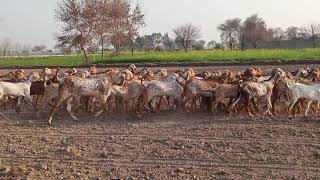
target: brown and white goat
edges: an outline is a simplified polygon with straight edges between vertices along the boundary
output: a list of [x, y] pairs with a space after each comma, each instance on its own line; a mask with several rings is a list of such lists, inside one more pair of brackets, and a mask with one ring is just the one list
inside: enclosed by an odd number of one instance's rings
[[[256, 98], [260, 100], [265, 98], [267, 105], [266, 111], [263, 113], [266, 114], [273, 115], [270, 111], [271, 107], [272, 109], [271, 98], [273, 89], [276, 83], [277, 82], [282, 79], [286, 77], [286, 73], [282, 70], [278, 68], [272, 72], [272, 76], [267, 80], [262, 82], [253, 82], [249, 81], [244, 83], [240, 85], [241, 87], [239, 96], [235, 102], [234, 101], [230, 107], [232, 111], [242, 98], [244, 98], [244, 106], [249, 115], [252, 116], [255, 114], [250, 106], [250, 103], [252, 103], [255, 97]], [[258, 109], [255, 105], [255, 107], [258, 112]]]

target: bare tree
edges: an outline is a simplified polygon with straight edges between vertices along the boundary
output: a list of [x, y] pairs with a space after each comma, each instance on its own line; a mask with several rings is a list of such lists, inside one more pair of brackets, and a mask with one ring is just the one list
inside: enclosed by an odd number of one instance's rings
[[200, 29], [197, 27], [191, 24], [184, 24], [186, 25], [181, 25], [172, 30], [176, 38], [177, 42], [178, 43], [183, 47], [185, 52], [187, 53], [189, 48], [191, 48], [192, 44], [192, 42], [200, 38]]
[[22, 49], [21, 50], [21, 55], [25, 56], [29, 55], [31, 50], [31, 46], [29, 45], [23, 45]]
[[111, 41], [109, 41], [111, 34], [111, 25], [112, 27], [111, 19], [109, 16], [111, 9], [110, 1], [106, 0], [104, 0], [99, 2], [98, 1], [97, 12], [97, 21], [95, 22], [96, 24], [94, 30], [93, 30], [97, 40], [101, 47], [101, 58], [103, 61], [104, 57], [104, 53], [105, 47]]
[[257, 48], [259, 40], [260, 41], [262, 41], [266, 39], [267, 31], [267, 29], [265, 21], [257, 15], [252, 15], [245, 20], [243, 24], [243, 30], [244, 36], [246, 43], [250, 44], [253, 48]]
[[16, 43], [14, 44], [12, 50], [13, 48], [14, 55], [19, 56], [23, 55], [22, 54], [22, 50], [23, 46], [19, 43]]
[[266, 40], [271, 41], [272, 41], [276, 42], [279, 47], [281, 43], [281, 41], [285, 40], [286, 36], [284, 31], [283, 31], [281, 27], [276, 27], [278, 28], [269, 28], [267, 31], [267, 35]]
[[128, 17], [130, 10], [130, 3], [126, 0], [111, 0], [111, 10], [109, 13], [109, 18], [110, 16], [112, 26], [111, 27], [111, 42], [113, 45], [117, 54], [119, 54], [121, 49], [121, 45], [127, 40], [127, 36], [126, 32], [127, 28]]
[[138, 35], [139, 29], [145, 26], [144, 15], [142, 12], [141, 6], [138, 3], [134, 9], [129, 15], [127, 19], [127, 26], [128, 34], [130, 42], [131, 52], [133, 57], [134, 46], [133, 48], [133, 42], [134, 38]]
[[221, 33], [221, 35], [220, 36], [223, 42], [226, 43], [231, 50], [235, 47], [237, 43], [239, 43], [239, 36], [241, 28], [241, 19], [237, 18], [233, 19], [229, 19], [224, 22], [225, 23], [220, 24], [217, 28]]
[[168, 33], [165, 33], [162, 38], [162, 42], [164, 45], [165, 49], [168, 49], [166, 50], [170, 49], [174, 49], [174, 41], [170, 38]]
[[3, 61], [4, 59], [7, 55], [12, 45], [12, 40], [8, 38], [6, 38], [1, 41], [0, 42], [0, 48]]
[[88, 63], [88, 58], [86, 50], [87, 46], [93, 39], [92, 35], [92, 31], [94, 27], [93, 21], [95, 23], [96, 13], [96, 7], [97, 1], [93, 0], [63, 0], [58, 4], [58, 8], [56, 10], [56, 17], [61, 23], [61, 33], [57, 36], [58, 42], [58, 46], [70, 49], [73, 47], [80, 47], [80, 49], [83, 53], [85, 58], [86, 63]]
[[308, 29], [309, 33], [310, 39], [311, 41], [312, 39], [313, 47], [316, 48], [320, 37], [320, 25], [318, 24], [311, 24], [310, 27], [309, 31]]

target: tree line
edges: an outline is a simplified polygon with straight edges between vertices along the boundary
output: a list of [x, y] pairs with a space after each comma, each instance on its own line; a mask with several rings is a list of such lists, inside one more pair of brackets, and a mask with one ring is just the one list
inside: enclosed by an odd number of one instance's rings
[[201, 40], [197, 40], [202, 36], [199, 28], [191, 24], [187, 24], [181, 25], [173, 29], [174, 38], [172, 39], [168, 34], [154, 33], [150, 35], [139, 36], [139, 30], [145, 26], [145, 16], [140, 5], [140, 4], [133, 6], [129, 0], [63, 0], [58, 3], [58, 7], [56, 10], [56, 19], [60, 22], [61, 30], [57, 35], [57, 46], [63, 49], [66, 53], [75, 48], [81, 50], [87, 62], [88, 62], [87, 52], [101, 51], [101, 58], [103, 59], [105, 49], [113, 48], [116, 54], [119, 54], [122, 49], [131, 50], [132, 54], [134, 50], [161, 50], [184, 49], [186, 53], [190, 49], [203, 49], [205, 45], [205, 41]]
[[58, 47], [62, 48], [65, 53], [69, 52], [74, 48], [79, 49], [83, 53], [86, 60], [88, 62], [87, 52], [101, 52], [101, 58], [103, 59], [105, 49], [113, 49], [116, 54], [119, 54], [121, 50], [130, 50], [132, 54], [136, 50], [142, 50], [146, 51], [153, 50], [183, 50], [186, 52], [191, 49], [218, 49], [222, 48], [237, 49], [258, 48], [262, 42], [273, 42], [280, 43], [287, 40], [307, 40], [312, 41], [313, 47], [318, 47], [320, 36], [320, 24], [312, 24], [308, 27], [290, 27], [284, 30], [280, 27], [268, 27], [264, 19], [255, 14], [247, 18], [243, 21], [239, 18], [227, 19], [216, 28], [220, 32], [221, 44], [214, 41], [205, 42], [204, 40], [199, 40], [201, 37], [201, 29], [191, 23], [178, 26], [172, 29], [173, 38], [167, 33], [154, 33], [147, 35], [139, 36], [139, 32], [145, 25], [145, 16], [140, 5], [132, 5], [129, 0], [62, 0], [58, 5], [56, 12], [56, 16], [61, 26], [61, 31], [57, 34]]
[[224, 47], [231, 49], [236, 49], [257, 48], [260, 42], [273, 41], [279, 44], [283, 41], [298, 40], [307, 40], [311, 41], [314, 48], [318, 46], [320, 39], [320, 24], [312, 24], [308, 27], [294, 27], [296, 26], [288, 27], [285, 31], [280, 27], [273, 28], [267, 26], [266, 22], [262, 18], [255, 14], [247, 18], [242, 22], [242, 20], [238, 18], [230, 19], [226, 20], [217, 27], [217, 29], [221, 34], [220, 36]]
[[0, 59], [4, 59], [8, 56], [14, 56], [19, 57], [33, 55], [52, 55], [56, 54], [55, 50], [48, 48], [44, 45], [37, 45], [33, 46], [29, 45], [25, 45], [18, 42], [15, 42], [9, 38], [3, 38], [5, 39], [0, 39]]

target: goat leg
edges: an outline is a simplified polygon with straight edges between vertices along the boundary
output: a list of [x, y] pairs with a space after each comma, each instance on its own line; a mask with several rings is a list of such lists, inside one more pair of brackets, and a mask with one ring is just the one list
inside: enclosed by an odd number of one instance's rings
[[311, 100], [307, 102], [307, 108], [306, 108], [304, 116], [307, 117], [308, 117], [308, 112], [310, 108], [312, 101], [313, 100]]
[[71, 103], [73, 99], [74, 98], [69, 98], [67, 101], [67, 110], [70, 115], [74, 121], [77, 121], [78, 120], [75, 116], [72, 111], [72, 107]]

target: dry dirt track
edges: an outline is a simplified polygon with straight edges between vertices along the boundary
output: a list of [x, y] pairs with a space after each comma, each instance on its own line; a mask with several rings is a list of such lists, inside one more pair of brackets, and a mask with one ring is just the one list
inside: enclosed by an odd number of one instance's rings
[[[41, 118], [36, 118], [33, 113], [23, 113], [19, 115], [12, 112], [6, 112], [10, 122], [0, 116], [0, 179], [91, 179], [266, 179], [320, 179], [320, 118], [300, 118], [290, 120], [284, 117], [268, 118], [264, 117], [250, 118], [245, 116], [227, 117], [220, 115], [211, 116], [206, 113], [186, 113], [164, 112], [157, 114], [145, 114], [139, 118], [133, 115], [123, 114], [113, 114], [97, 119], [86, 113], [79, 114], [80, 122], [73, 122], [66, 113], [60, 112], [56, 117], [52, 127], [48, 127], [46, 123], [46, 113], [41, 114]], [[291, 66], [286, 68], [292, 70], [298, 66]], [[267, 70], [273, 69], [271, 66], [263, 68]], [[241, 67], [234, 67], [234, 70], [241, 69]]]

